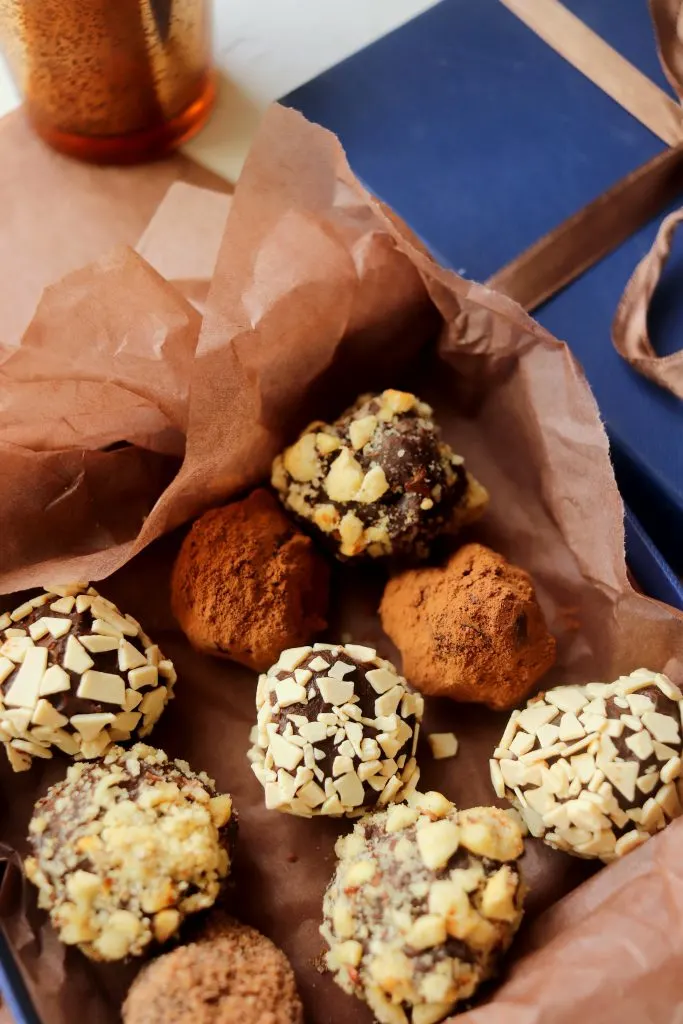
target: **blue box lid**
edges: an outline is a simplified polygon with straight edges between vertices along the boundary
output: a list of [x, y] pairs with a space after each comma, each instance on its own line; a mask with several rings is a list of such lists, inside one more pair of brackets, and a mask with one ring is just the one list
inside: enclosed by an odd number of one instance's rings
[[[441, 262], [476, 280], [484, 280], [539, 238], [641, 164], [663, 151], [665, 144], [557, 54], [497, 0], [444, 0], [427, 12], [290, 94], [284, 101], [339, 135], [356, 173], [415, 229]], [[612, 318], [626, 282], [654, 239], [660, 217], [534, 313], [555, 336], [566, 340], [584, 366], [610, 433], [623, 453], [632, 453], [646, 471], [649, 495], [637, 512], [649, 532], [683, 571], [683, 547], [652, 511], [662, 496], [683, 515], [683, 403], [633, 371], [614, 350], [610, 336]], [[567, 6], [660, 86], [670, 92], [658, 60], [646, 0], [605, 3], [598, 0], [568, 0]], [[662, 355], [679, 347], [683, 310], [675, 308], [675, 291], [665, 281], [653, 312], [653, 338]], [[674, 251], [666, 280], [672, 280], [683, 264]]]

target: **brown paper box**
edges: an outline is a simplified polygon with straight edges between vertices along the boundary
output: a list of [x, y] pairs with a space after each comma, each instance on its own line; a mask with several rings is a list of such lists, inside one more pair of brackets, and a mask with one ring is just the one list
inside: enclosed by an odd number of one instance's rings
[[[632, 591], [624, 562], [622, 507], [610, 467], [606, 439], [584, 377], [568, 351], [509, 301], [436, 266], [353, 178], [334, 137], [277, 107], [269, 113], [236, 191], [197, 342], [193, 308], [136, 257], [120, 255], [55, 287], [47, 298], [60, 315], [54, 335], [50, 307], [45, 305], [12, 369], [14, 383], [33, 380], [47, 354], [36, 338], [52, 336], [54, 351], [79, 352], [81, 384], [109, 386], [72, 432], [72, 452], [86, 449], [99, 459], [103, 437], [132, 440], [131, 457], [168, 459], [186, 423], [186, 455], [178, 475], [153, 504], [137, 538], [129, 515], [117, 536], [98, 537], [92, 507], [63, 495], [64, 518], [79, 525], [69, 536], [55, 519], [55, 536], [34, 547], [53, 511], [36, 500], [55, 452], [43, 450], [61, 413], [43, 396], [41, 424], [17, 398], [16, 417], [25, 450], [23, 485], [7, 508], [13, 473], [0, 491], [0, 522], [8, 532], [29, 521], [9, 558], [0, 550], [3, 588], [32, 584], [48, 572], [36, 562], [50, 555], [50, 574], [104, 576], [171, 526], [265, 478], [273, 455], [303, 422], [322, 413], [333, 417], [362, 388], [407, 384], [434, 405], [446, 437], [493, 494], [490, 512], [474, 534], [532, 572], [551, 628], [558, 637], [559, 661], [546, 683], [605, 680], [644, 664], [683, 682], [683, 616]], [[254, 711], [254, 676], [246, 670], [193, 653], [173, 623], [168, 604], [168, 580], [178, 533], [150, 546], [101, 585], [104, 592], [138, 617], [178, 665], [177, 696], [154, 733], [155, 742], [213, 775], [234, 795], [242, 826], [231, 906], [279, 943], [293, 960], [309, 1020], [326, 1024], [370, 1021], [368, 1012], [315, 969], [322, 892], [333, 868], [333, 839], [347, 824], [268, 813], [245, 758]], [[670, 1023], [676, 1010], [683, 944], [680, 885], [683, 826], [678, 823], [556, 904], [596, 867], [529, 840], [524, 869], [531, 888], [528, 917], [508, 977], [486, 1003], [462, 1017], [483, 1024], [573, 1024], [575, 1020]], [[102, 967], [59, 945], [28, 897], [29, 918], [13, 912], [19, 890], [10, 876], [1, 894], [8, 929], [46, 1023], [117, 1021], [118, 1007], [135, 967]], [[483, 709], [430, 700], [425, 731], [454, 729], [462, 744], [457, 759], [435, 763], [421, 747], [422, 788], [440, 788], [462, 806], [493, 801], [486, 762], [506, 719]], [[345, 631], [395, 657], [376, 616], [385, 570], [375, 566], [335, 568], [330, 640]], [[1, 839], [22, 849], [31, 802], [65, 768], [56, 761], [17, 778], [0, 765]], [[190, 389], [180, 387], [180, 365], [190, 366]], [[154, 498], [153, 486], [138, 495], [142, 506]], [[141, 404], [117, 405], [123, 394], [136, 396]], [[179, 205], [176, 239], [186, 234]], [[137, 303], [133, 321], [126, 312], [124, 300]], [[89, 357], [94, 328], [101, 346]], [[91, 545], [86, 554], [78, 544], [78, 531]]]

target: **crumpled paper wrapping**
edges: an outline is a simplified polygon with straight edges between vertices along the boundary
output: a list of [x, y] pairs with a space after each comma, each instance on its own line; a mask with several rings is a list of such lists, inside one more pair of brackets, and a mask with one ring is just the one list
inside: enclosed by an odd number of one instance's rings
[[[609, 678], [643, 664], [683, 681], [683, 616], [633, 592], [625, 570], [621, 505], [595, 403], [580, 370], [568, 352], [509, 300], [437, 266], [396, 219], [367, 194], [351, 174], [336, 139], [291, 111], [275, 108], [268, 114], [235, 193], [200, 329], [193, 308], [138, 258], [124, 253], [56, 286], [45, 300], [37, 318], [51, 339], [50, 353], [30, 342], [13, 370], [13, 386], [32, 384], [40, 368], [57, 393], [79, 373], [81, 385], [109, 387], [77, 422], [63, 425], [45, 393], [35, 414], [17, 399], [22, 477], [9, 475], [0, 493], [1, 581], [5, 590], [75, 573], [100, 578], [122, 565], [101, 589], [139, 618], [178, 665], [178, 693], [154, 733], [155, 742], [215, 776], [220, 787], [232, 791], [242, 822], [234, 892], [227, 897], [238, 914], [273, 937], [293, 960], [309, 1020], [325, 1024], [368, 1023], [371, 1015], [315, 969], [322, 893], [333, 869], [333, 838], [349, 826], [343, 822], [301, 820], [267, 811], [245, 758], [254, 711], [254, 675], [240, 667], [192, 652], [170, 616], [167, 583], [180, 532], [148, 543], [212, 503], [225, 500], [266, 476], [272, 455], [310, 418], [335, 415], [366, 387], [408, 385], [433, 404], [446, 436], [492, 493], [491, 509], [473, 534], [531, 571], [551, 628], [558, 638], [559, 661], [546, 684]], [[681, 866], [683, 821], [576, 889], [597, 868], [530, 840], [523, 867], [531, 888], [528, 917], [503, 983], [462, 1019], [484, 1024], [571, 1024], [582, 1015], [592, 1022], [672, 1022], [680, 1001], [678, 975], [683, 957]], [[114, 1022], [135, 967], [96, 966], [60, 946], [13, 873], [0, 891], [0, 912], [45, 1023]], [[99, 517], [122, 499], [117, 480], [104, 509], [62, 493], [64, 519], [45, 537], [52, 506], [39, 501], [56, 452], [45, 450], [58, 428], [71, 431], [72, 453], [100, 459], [102, 442], [128, 441], [114, 451], [177, 469], [181, 437], [185, 437], [184, 461], [168, 486], [155, 492], [148, 475], [129, 482], [127, 511], [149, 505], [142, 528], [129, 513], [118, 534], [96, 530]], [[454, 729], [462, 744], [457, 759], [437, 762], [421, 747], [422, 788], [439, 788], [462, 806], [493, 801], [486, 761], [507, 719], [481, 708], [429, 700], [425, 732]], [[376, 613], [384, 579], [382, 566], [335, 568], [330, 639], [347, 632], [395, 658]], [[65, 767], [50, 761], [17, 778], [0, 764], [0, 841], [22, 851], [31, 803]], [[68, 378], [58, 355], [67, 342], [78, 362]], [[45, 301], [63, 313], [54, 333]], [[23, 538], [5, 554], [7, 529]], [[179, 209], [174, 238], [185, 231]], [[88, 497], [100, 497], [93, 475]], [[91, 356], [84, 339], [98, 339]]]
[[678, 351], [667, 356], [658, 356], [649, 338], [648, 315], [651, 301], [670, 253], [675, 231], [683, 219], [683, 209], [670, 214], [662, 221], [652, 247], [637, 266], [625, 289], [614, 319], [612, 333], [614, 344], [617, 350], [631, 365], [638, 372], [671, 392], [679, 398], [683, 398], [683, 351]]
[[[231, 202], [231, 196], [179, 180], [171, 186], [159, 205], [138, 243], [136, 250], [151, 266], [203, 314]], [[183, 230], [177, 230], [180, 223]]]
[[23, 110], [16, 111], [0, 120], [0, 195], [3, 199], [3, 225], [0, 234], [0, 345], [16, 345], [30, 320], [44, 287], [101, 255], [117, 244], [135, 244], [170, 186], [177, 180], [223, 192], [230, 190], [228, 183], [182, 154], [148, 164], [136, 166], [96, 166], [72, 160], [50, 149], [39, 139], [26, 120]]

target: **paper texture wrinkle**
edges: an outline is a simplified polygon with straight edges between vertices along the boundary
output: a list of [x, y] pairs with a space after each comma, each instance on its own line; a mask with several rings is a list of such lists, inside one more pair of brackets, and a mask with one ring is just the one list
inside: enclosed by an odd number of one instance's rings
[[617, 351], [627, 360], [636, 371], [673, 393], [677, 398], [683, 398], [683, 349], [663, 357], [658, 356], [650, 340], [648, 324], [648, 313], [652, 299], [670, 254], [675, 232], [683, 219], [683, 209], [670, 214], [662, 222], [652, 247], [637, 266], [626, 287], [615, 316], [612, 328], [612, 338]]
[[[56, 451], [41, 447], [43, 435], [28, 412], [0, 424], [31, 437], [32, 450], [0, 439], [0, 577], [5, 592], [59, 578], [103, 578], [102, 591], [139, 619], [178, 666], [177, 695], [153, 735], [154, 742], [214, 776], [239, 809], [241, 835], [231, 902], [236, 914], [268, 933], [292, 958], [309, 1018], [317, 1024], [370, 1024], [366, 1008], [337, 989], [313, 966], [323, 947], [317, 932], [323, 890], [332, 873], [334, 839], [349, 823], [301, 820], [267, 811], [245, 758], [254, 711], [254, 676], [240, 667], [192, 652], [170, 615], [167, 580], [181, 534], [160, 536], [215, 503], [224, 501], [268, 477], [272, 457], [310, 420], [335, 417], [358, 393], [374, 387], [407, 386], [433, 405], [445, 437], [492, 493], [491, 509], [472, 535], [530, 571], [558, 642], [559, 662], [543, 684], [611, 679], [642, 664], [683, 681], [683, 616], [635, 593], [628, 582], [623, 549], [623, 513], [594, 399], [570, 354], [509, 300], [437, 267], [407, 229], [356, 182], [334, 137], [277, 106], [268, 113], [235, 194], [210, 284], [200, 237], [190, 231], [204, 200], [193, 192], [186, 208], [177, 196], [173, 216], [155, 227], [157, 259], [166, 233], [178, 280], [206, 288], [203, 323], [179, 291], [130, 253], [78, 273], [79, 296], [91, 281], [109, 299], [107, 328], [94, 347], [82, 332], [68, 281], [55, 287], [64, 312], [54, 334], [45, 320], [51, 367], [71, 344], [78, 347], [78, 382], [95, 363], [103, 385], [124, 330], [128, 363], [111, 375], [116, 394], [131, 385], [149, 404], [152, 427], [138, 408], [102, 401], [95, 414], [60, 425], [71, 446]], [[682, 821], [625, 859], [594, 876], [597, 867], [529, 841], [523, 868], [530, 887], [528, 920], [507, 975], [484, 1003], [459, 1019], [482, 1024], [671, 1023], [683, 953], [680, 919]], [[28, 917], [5, 909], [18, 890], [0, 894], [7, 930], [46, 1024], [113, 1024], [135, 967], [99, 967], [58, 946], [29, 901]], [[436, 762], [421, 747], [422, 789], [440, 788], [461, 807], [493, 801], [487, 762], [507, 719], [480, 707], [429, 701], [424, 732], [454, 731], [461, 742], [457, 759]], [[380, 628], [377, 612], [385, 577], [381, 565], [336, 570], [328, 640], [347, 634], [392, 658], [398, 657]], [[65, 768], [56, 760], [17, 777], [0, 761], [0, 841], [23, 852], [31, 804]], [[163, 454], [169, 419], [177, 426], [185, 410], [185, 460]], [[37, 358], [30, 345], [17, 353], [15, 368]], [[102, 439], [129, 440], [134, 443], [103, 452]], [[306, 244], [293, 245], [292, 226], [303, 227]], [[173, 340], [159, 351], [159, 323]], [[130, 309], [147, 310], [130, 332]]]

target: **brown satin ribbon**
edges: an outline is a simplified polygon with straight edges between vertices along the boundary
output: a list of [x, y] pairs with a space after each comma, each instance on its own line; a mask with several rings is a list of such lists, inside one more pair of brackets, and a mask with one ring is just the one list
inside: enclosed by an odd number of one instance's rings
[[493, 275], [486, 284], [512, 298], [530, 312], [579, 276], [622, 243], [683, 191], [683, 143], [667, 150], [633, 172], [595, 200], [565, 221]]
[[[500, 0], [562, 55], [662, 138], [674, 146], [635, 171], [538, 241], [491, 277], [487, 284], [519, 302], [526, 310], [532, 310], [579, 276], [646, 223], [683, 190], [683, 114], [669, 97], [650, 82], [647, 91], [642, 88], [643, 76], [556, 0]], [[663, 67], [679, 98], [683, 100], [683, 0], [649, 0]]]
[[640, 373], [674, 393], [678, 398], [683, 398], [683, 350], [665, 357], [658, 357], [650, 342], [647, 324], [647, 315], [651, 300], [670, 252], [674, 234], [677, 227], [683, 220], [683, 209], [670, 214], [662, 223], [652, 248], [637, 267], [626, 288], [614, 319], [612, 336], [617, 351]]

